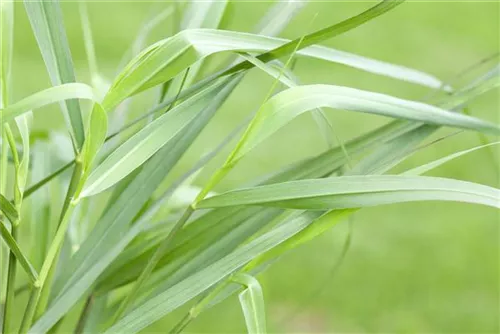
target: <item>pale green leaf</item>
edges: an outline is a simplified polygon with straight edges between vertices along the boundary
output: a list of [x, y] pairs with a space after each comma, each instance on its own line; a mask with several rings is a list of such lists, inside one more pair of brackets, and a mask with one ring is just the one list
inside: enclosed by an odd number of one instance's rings
[[247, 274], [240, 273], [233, 276], [231, 280], [244, 286], [246, 288], [238, 295], [245, 319], [248, 334], [262, 334], [266, 333], [266, 322], [264, 300], [262, 289], [257, 279]]
[[[133, 95], [164, 82], [168, 81], [198, 61], [214, 53], [231, 51], [236, 52], [264, 52], [274, 50], [290, 41], [259, 35], [229, 31], [204, 29], [184, 30], [173, 37], [156, 43], [145, 50], [134, 59], [124, 70], [115, 81], [105, 99], [104, 104], [106, 109], [112, 108], [129, 96]], [[318, 46], [305, 47], [310, 45], [312, 33], [304, 38], [304, 46], [300, 46], [297, 54], [339, 63], [375, 73], [435, 88], [441, 87], [442, 83], [433, 76], [414, 70], [370, 59], [340, 51]], [[287, 53], [279, 53], [273, 57], [283, 56], [290, 53], [295, 49], [295, 45], [291, 50], [286, 49]], [[239, 68], [244, 65], [239, 64], [234, 67]]]
[[91, 100], [95, 102], [99, 102], [94, 92], [93, 88], [85, 84], [79, 83], [68, 83], [43, 90], [33, 94], [0, 110], [2, 123], [8, 122], [21, 115], [29, 111], [37, 109], [47, 105], [65, 100], [74, 99], [84, 99]]
[[373, 114], [440, 125], [444, 125], [496, 134], [500, 134], [500, 128], [496, 125], [468, 116], [450, 112], [441, 108], [418, 102], [400, 99], [392, 96], [346, 87], [319, 84], [294, 87], [277, 94], [263, 104], [260, 110], [261, 117], [257, 118], [249, 131], [248, 136], [234, 157], [236, 161], [280, 128], [302, 113], [320, 107], [328, 107]]
[[299, 209], [320, 210], [364, 207], [403, 202], [436, 200], [443, 201], [455, 201], [473, 203], [500, 208], [499, 196], [500, 190], [483, 185], [464, 181], [449, 179], [418, 176], [409, 176], [389, 175], [379, 176], [371, 175], [369, 176], [347, 176], [324, 179], [300, 180], [232, 191], [206, 199], [197, 204], [197, 208], [208, 208], [241, 205], [260, 205]]
[[[67, 83], [76, 82], [71, 55], [68, 42], [65, 31], [62, 12], [58, 1], [32, 1], [26, 0], [24, 3], [31, 25], [52, 83], [55, 86]], [[67, 100], [61, 107], [67, 120], [74, 144], [77, 151], [82, 147], [84, 140], [84, 130], [80, 106], [78, 100]]]
[[414, 168], [406, 171], [401, 175], [419, 175], [424, 174], [431, 170], [440, 166], [450, 161], [480, 149], [500, 144], [500, 142], [494, 142], [487, 144], [478, 146], [465, 150], [460, 151], [446, 156], [444, 157], [428, 163]]

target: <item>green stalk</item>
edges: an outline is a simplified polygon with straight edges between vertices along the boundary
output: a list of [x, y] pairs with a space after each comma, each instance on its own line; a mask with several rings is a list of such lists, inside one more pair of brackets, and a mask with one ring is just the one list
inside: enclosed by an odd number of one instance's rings
[[229, 279], [218, 285], [201, 299], [197, 304], [192, 307], [186, 315], [182, 318], [180, 322], [175, 325], [173, 329], [170, 330], [169, 334], [177, 334], [182, 332], [203, 310], [214, 298], [218, 296], [220, 292], [230, 284], [230, 279]]
[[[17, 264], [17, 259], [12, 249], [9, 253], [7, 267], [6, 294], [3, 319], [4, 318], [2, 332], [5, 333], [10, 333], [11, 321], [13, 319], [15, 292], [15, 284]], [[14, 137], [9, 125], [5, 124], [4, 128], [6, 136], [13, 158], [15, 167], [14, 200], [15, 207], [17, 212], [20, 213], [20, 209], [22, 200], [22, 196], [19, 191], [18, 186], [18, 171], [20, 163], [18, 154], [15, 143]], [[11, 233], [13, 240], [17, 242], [18, 226], [21, 218], [19, 217], [11, 223]]]
[[39, 278], [35, 285], [37, 288], [32, 290], [30, 296], [30, 302], [27, 307], [22, 321], [20, 333], [26, 333], [32, 324], [36, 309], [37, 314], [44, 311], [47, 304], [50, 291], [49, 283], [51, 283], [61, 247], [64, 241], [65, 235], [70, 222], [72, 214], [79, 201], [78, 194], [78, 190], [81, 189], [83, 164], [79, 155], [75, 160], [75, 165], [64, 203], [59, 224], [57, 230], [56, 234], [52, 242], [39, 274]]
[[[5, 303], [4, 310], [4, 317], [3, 328], [2, 333], [10, 333], [15, 331], [11, 331], [11, 322], [13, 318], [14, 314], [14, 310], [15, 284], [17, 264], [15, 254], [11, 251], [9, 252], [8, 261], [7, 286], [7, 290]], [[17, 226], [12, 225], [11, 233], [14, 239], [17, 239], [17, 233], [18, 229]]]

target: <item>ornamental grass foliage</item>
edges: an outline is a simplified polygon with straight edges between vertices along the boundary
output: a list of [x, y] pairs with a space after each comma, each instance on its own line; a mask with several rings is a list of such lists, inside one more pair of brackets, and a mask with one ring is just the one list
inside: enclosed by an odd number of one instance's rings
[[[229, 0], [182, 3], [170, 2], [141, 28], [118, 67], [115, 78], [103, 75], [96, 60], [88, 11], [84, 2], [79, 4], [84, 44], [92, 81], [86, 84], [77, 79], [58, 1], [25, 1], [24, 7], [52, 86], [16, 101], [11, 101], [11, 69], [14, 25], [13, 2], [1, 2], [1, 137], [0, 188], [2, 252], [1, 273], [1, 322], [4, 333], [44, 333], [54, 330], [71, 314], [73, 332], [136, 333], [186, 304], [191, 308], [171, 331], [176, 333], [184, 330], [199, 314], [233, 294], [238, 294], [248, 333], [266, 332], [265, 304], [258, 274], [282, 255], [348, 219], [355, 212], [366, 207], [414, 201], [457, 201], [498, 208], [500, 191], [490, 186], [454, 179], [423, 176], [427, 171], [472, 151], [499, 144], [491, 139], [500, 134], [499, 126], [470, 115], [467, 111], [468, 102], [500, 85], [497, 66], [460, 88], [421, 71], [322, 46], [322, 42], [346, 33], [397, 8], [403, 1], [382, 1], [356, 15], [316, 31], [306, 31], [292, 41], [276, 37], [306, 3], [286, 1], [274, 3], [251, 34], [218, 29], [228, 13]], [[247, 154], [259, 146], [271, 144], [268, 138], [299, 115], [310, 111], [329, 148], [258, 180], [248, 179], [245, 187], [236, 187], [224, 193], [216, 193], [216, 187]], [[213, 147], [178, 178], [169, 174], [248, 72], [260, 71], [274, 80], [259, 108], [217, 146]], [[344, 86], [323, 84], [301, 84], [294, 73], [294, 61], [301, 58], [337, 63], [371, 73], [433, 89], [433, 97], [422, 102]], [[442, 127], [477, 132], [485, 143], [395, 175], [391, 169], [416, 151], [434, 144], [425, 140]], [[354, 113], [375, 114], [390, 120], [387, 124], [344, 143], [340, 140], [325, 114], [339, 109]], [[66, 121], [67, 137], [54, 135], [43, 141], [30, 132], [38, 109], [49, 104], [57, 104]], [[145, 48], [144, 42], [155, 24], [181, 17], [178, 32]], [[152, 90], [150, 108], [143, 107], [138, 118], [126, 117], [133, 100]], [[216, 155], [226, 154], [225, 159], [202, 185], [195, 177]], [[70, 159], [63, 161], [53, 153], [70, 137]], [[213, 58], [222, 59], [218, 70], [207, 71], [207, 65]], [[30, 242], [19, 245], [22, 231], [29, 231]], [[19, 309], [20, 294], [30, 295]]]

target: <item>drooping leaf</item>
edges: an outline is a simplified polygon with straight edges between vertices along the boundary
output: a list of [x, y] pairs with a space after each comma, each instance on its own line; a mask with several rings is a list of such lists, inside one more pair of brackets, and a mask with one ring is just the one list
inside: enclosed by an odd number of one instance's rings
[[499, 208], [500, 204], [498, 200], [500, 190], [483, 185], [469, 182], [442, 178], [389, 175], [380, 176], [370, 175], [368, 176], [346, 176], [324, 179], [303, 180], [280, 183], [239, 190], [232, 191], [206, 199], [198, 203], [197, 208], [208, 208], [241, 205], [259, 205], [298, 209], [319, 210], [353, 208], [372, 206], [395, 203], [431, 200], [469, 202]]
[[[105, 109], [111, 109], [126, 98], [171, 79], [199, 60], [213, 53], [225, 51], [240, 51], [249, 52], [254, 51], [268, 52], [258, 57], [264, 62], [291, 54], [295, 49], [298, 42], [302, 40], [299, 50], [305, 48], [342, 33], [382, 14], [398, 5], [401, 1], [385, 1], [361, 14], [350, 19], [287, 43], [282, 43], [278, 40], [264, 36], [226, 31], [200, 29], [182, 31], [175, 36], [155, 44], [145, 50], [132, 61], [128, 65], [115, 81], [104, 101]], [[358, 67], [367, 68], [374, 67], [373, 71], [387, 74], [387, 70], [398, 78], [404, 77], [406, 80], [435, 87], [441, 87], [440, 81], [431, 76], [412, 70], [406, 70], [402, 67], [378, 66], [378, 62], [373, 63], [357, 55], [355, 61], [348, 61], [349, 54], [345, 53], [328, 52], [327, 48], [311, 47], [311, 54], [303, 53], [309, 56], [323, 58]], [[204, 85], [218, 77], [253, 67], [251, 63], [245, 62], [234, 66], [229, 70], [217, 74], [199, 83]], [[302, 50], [297, 53], [302, 55]], [[194, 91], [199, 87], [193, 87]]]
[[[31, 25], [52, 83], [55, 86], [67, 83], [76, 82], [71, 55], [68, 42], [65, 31], [62, 12], [58, 1], [32, 1], [26, 0], [24, 3]], [[66, 117], [75, 148], [78, 152], [84, 143], [84, 130], [81, 111], [78, 100], [70, 99], [61, 104], [62, 111]]]
[[238, 295], [245, 319], [248, 334], [266, 334], [266, 322], [264, 300], [262, 289], [257, 279], [247, 274], [240, 273], [233, 276], [232, 280], [244, 286], [246, 288]]
[[64, 84], [46, 89], [31, 95], [0, 110], [2, 123], [8, 122], [25, 113], [56, 102], [73, 99], [84, 99], [91, 100], [98, 103], [98, 100], [91, 86], [79, 83], [70, 83], [68, 84]]
[[[242, 54], [242, 57], [256, 66], [256, 67], [261, 69], [268, 74], [276, 79], [281, 81], [285, 85], [290, 88], [298, 85], [298, 79], [294, 77], [292, 72], [287, 70], [282, 66], [273, 66], [247, 54]], [[312, 117], [318, 125], [318, 128], [325, 139], [329, 147], [333, 147], [334, 138], [337, 137], [334, 133], [333, 127], [326, 115], [323, 109], [319, 108], [312, 110]], [[339, 141], [342, 146], [344, 144]], [[282, 71], [284, 75], [281, 75]]]
[[275, 95], [262, 105], [260, 112], [261, 117], [255, 120], [253, 128], [249, 129], [249, 133], [247, 138], [233, 158], [236, 161], [284, 125], [302, 113], [318, 107], [328, 107], [344, 109], [359, 112], [369, 113], [391, 117], [429, 123], [439, 125], [444, 125], [498, 134], [500, 133], [500, 128], [496, 125], [468, 116], [450, 112], [440, 108], [423, 103], [405, 100], [382, 94], [345, 87], [330, 85], [305, 85], [291, 88]]

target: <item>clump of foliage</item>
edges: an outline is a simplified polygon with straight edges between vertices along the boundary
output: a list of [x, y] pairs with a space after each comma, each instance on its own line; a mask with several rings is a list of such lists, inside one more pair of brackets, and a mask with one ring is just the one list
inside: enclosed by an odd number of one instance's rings
[[[92, 34], [84, 4], [80, 7], [87, 54], [92, 77], [91, 85], [77, 82], [58, 1], [25, 1], [25, 8], [53, 86], [15, 102], [8, 100], [14, 23], [12, 2], [1, 1], [1, 131], [0, 188], [2, 251], [2, 332], [43, 333], [55, 328], [69, 312], [77, 314], [74, 332], [135, 333], [189, 302], [192, 308], [171, 332], [180, 332], [200, 313], [238, 291], [249, 333], [265, 332], [264, 298], [256, 276], [278, 257], [315, 237], [364, 207], [421, 200], [459, 201], [499, 208], [499, 189], [460, 180], [420, 176], [426, 171], [478, 148], [496, 144], [492, 142], [395, 175], [386, 172], [421, 147], [422, 142], [442, 126], [470, 130], [489, 135], [500, 135], [499, 126], [462, 113], [468, 101], [500, 85], [496, 68], [462, 89], [454, 89], [429, 74], [317, 45], [353, 29], [397, 7], [403, 1], [383, 1], [353, 17], [290, 41], [275, 37], [304, 4], [286, 1], [274, 4], [252, 34], [217, 29], [227, 10], [228, 1], [195, 2], [182, 5], [173, 2], [140, 31], [118, 75], [109, 84], [99, 71], [93, 49]], [[244, 188], [216, 195], [213, 190], [242, 158], [292, 119], [310, 110], [331, 148], [317, 156], [300, 161]], [[266, 99], [240, 132], [240, 127], [165, 189], [159, 187], [249, 70], [261, 70], [275, 79]], [[318, 84], [300, 85], [290, 66], [295, 57], [310, 57], [341, 64], [446, 92], [445, 97], [430, 104], [342, 86]], [[58, 164], [49, 148], [64, 139], [36, 140], [30, 134], [33, 113], [42, 106], [58, 102], [69, 129], [74, 159]], [[337, 142], [323, 108], [341, 109], [395, 118], [392, 122], [346, 143]], [[146, 35], [155, 24], [182, 12], [184, 17], [179, 32], [140, 51]], [[156, 106], [128, 124], [121, 124], [129, 108], [128, 100], [153, 87], [160, 92]], [[239, 139], [226, 160], [199, 189], [192, 184], [193, 176], [238, 135]], [[225, 52], [236, 56], [220, 70], [205, 76], [204, 59]], [[29, 247], [19, 247], [19, 237], [23, 228], [30, 232]], [[30, 291], [22, 313], [16, 303], [22, 290]], [[92, 109], [87, 113], [80, 103], [82, 99], [91, 101]], [[19, 324], [13, 319], [23, 313]], [[53, 199], [64, 193], [62, 201]]]

